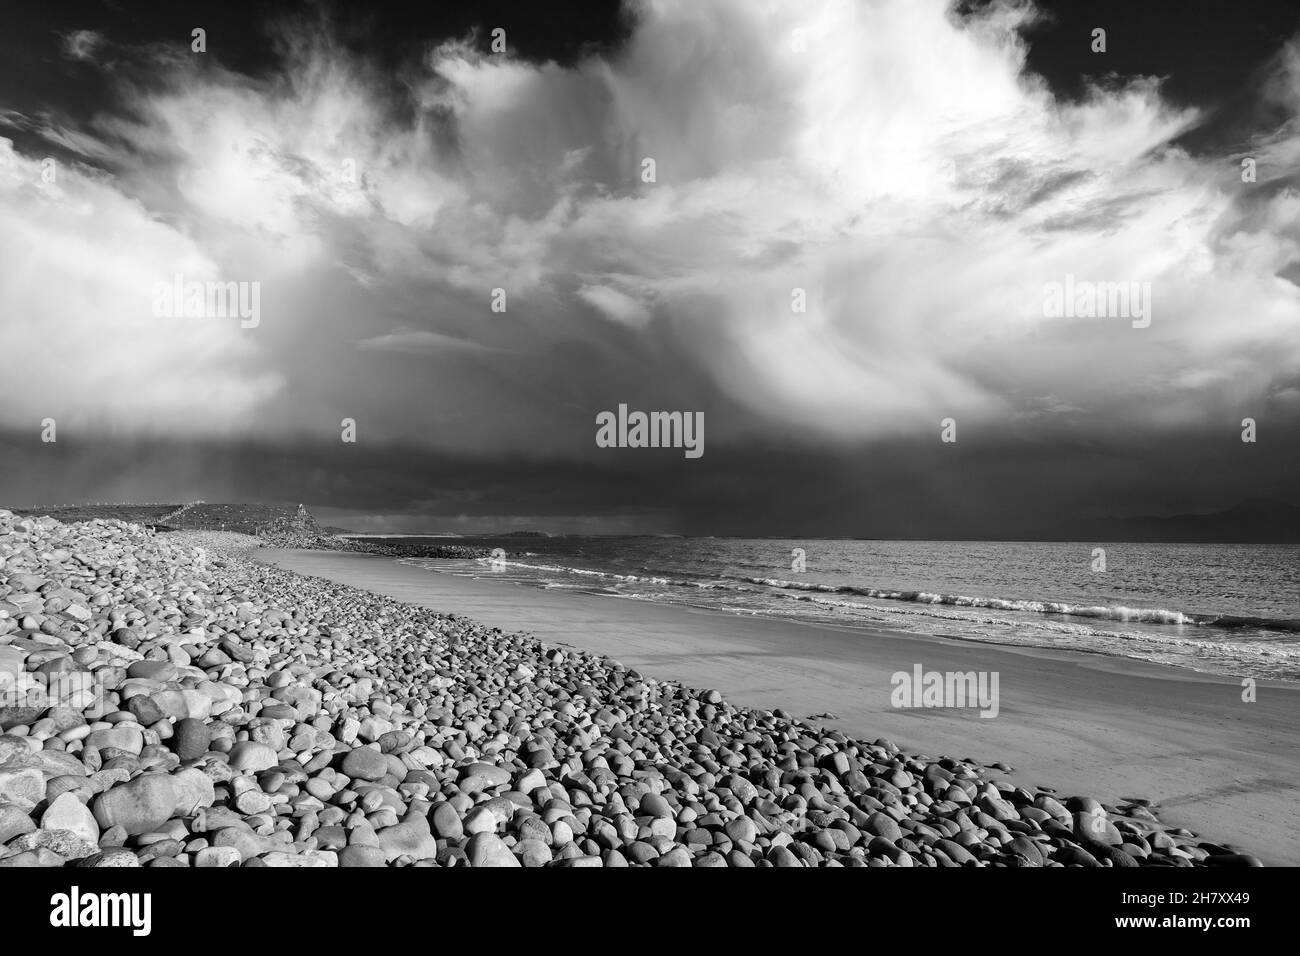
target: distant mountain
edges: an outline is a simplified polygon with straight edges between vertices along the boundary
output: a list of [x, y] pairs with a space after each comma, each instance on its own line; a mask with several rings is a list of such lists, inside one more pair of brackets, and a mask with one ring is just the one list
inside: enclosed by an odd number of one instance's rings
[[1249, 499], [1227, 510], [1213, 513], [1163, 516], [1110, 517], [1087, 521], [1071, 522], [1066, 526], [1064, 536], [1072, 540], [1099, 540], [1145, 542], [1198, 543], [1300, 543], [1300, 507], [1276, 500]]

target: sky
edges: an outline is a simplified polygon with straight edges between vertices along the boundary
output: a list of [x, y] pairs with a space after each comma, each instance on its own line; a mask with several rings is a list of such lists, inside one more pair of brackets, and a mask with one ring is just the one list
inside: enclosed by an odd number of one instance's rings
[[[1049, 3], [922, 0], [651, 0], [611, 3], [379, 6], [368, 12], [322, 3], [7, 2], [0, 60], [0, 505], [189, 500], [303, 502], [325, 521], [363, 531], [505, 531], [939, 537], [1031, 537], [1065, 518], [1221, 510], [1251, 497], [1300, 502], [1300, 7], [1288, 2]], [[705, 450], [598, 446], [597, 416], [619, 408], [703, 415]], [[256, 318], [159, 309], [157, 290], [175, 280], [256, 285]], [[1073, 282], [1135, 284], [1143, 315], [1053, 312], [1047, 290]]]

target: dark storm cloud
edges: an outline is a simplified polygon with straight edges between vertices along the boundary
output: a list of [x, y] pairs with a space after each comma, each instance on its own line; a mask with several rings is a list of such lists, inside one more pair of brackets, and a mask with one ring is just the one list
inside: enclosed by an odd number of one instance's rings
[[495, 531], [541, 529], [557, 532], [651, 532], [804, 536], [1031, 538], [1068, 536], [1083, 521], [1110, 516], [1116, 509], [1137, 514], [1206, 510], [1206, 502], [1242, 498], [1287, 498], [1300, 473], [1292, 447], [1269, 436], [1255, 446], [1240, 443], [1224, 421], [1221, 429], [1206, 428], [1165, 438], [1157, 447], [1072, 436], [1048, 449], [992, 432], [955, 445], [894, 441], [856, 450], [754, 445], [727, 456], [700, 459], [685, 482], [678, 454], [658, 451], [634, 463], [613, 454], [583, 464], [502, 456], [489, 462], [443, 455], [413, 446], [363, 450], [305, 440], [271, 445], [117, 441], [95, 438], [41, 445], [26, 435], [0, 435], [8, 483], [39, 489], [31, 498], [6, 500], [12, 506], [100, 500], [172, 501], [182, 499], [308, 501], [321, 520], [364, 531]]

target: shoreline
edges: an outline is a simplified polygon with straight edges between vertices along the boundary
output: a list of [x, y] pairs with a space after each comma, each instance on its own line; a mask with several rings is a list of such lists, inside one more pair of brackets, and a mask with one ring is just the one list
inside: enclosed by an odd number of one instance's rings
[[[1173, 667], [1114, 657], [747, 616], [470, 579], [399, 564], [385, 555], [266, 548], [252, 554], [258, 562], [348, 585], [500, 628], [606, 655], [649, 676], [716, 688], [737, 705], [787, 709], [801, 717], [830, 711], [838, 716], [826, 725], [868, 740], [884, 736], [907, 751], [1012, 763], [1008, 781], [1029, 789], [1042, 783], [1064, 794], [1084, 792], [1112, 805], [1130, 797], [1147, 797], [1160, 808], [1161, 821], [1231, 843], [1268, 864], [1300, 865], [1300, 837], [1290, 825], [1292, 807], [1300, 804], [1300, 774], [1294, 764], [1300, 749], [1300, 686], [1260, 679], [1255, 703], [1243, 703], [1239, 681]], [[890, 705], [891, 675], [920, 664], [927, 670], [999, 672], [1002, 703], [997, 718], [981, 719], [975, 710], [896, 709]]]

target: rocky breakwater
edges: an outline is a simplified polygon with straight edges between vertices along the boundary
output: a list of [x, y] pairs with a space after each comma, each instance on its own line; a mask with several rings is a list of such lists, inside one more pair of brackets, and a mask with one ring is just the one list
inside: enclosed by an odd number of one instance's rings
[[389, 542], [351, 538], [338, 534], [326, 533], [313, 523], [307, 524], [289, 520], [279, 519], [256, 527], [255, 535], [265, 546], [277, 548], [323, 550], [380, 554], [393, 557], [419, 557], [439, 559], [475, 559], [489, 557], [490, 549], [460, 545]]
[[1257, 862], [1159, 823], [1142, 800], [1107, 808], [1090, 799], [1030, 792], [998, 778], [1005, 767], [904, 753], [883, 739], [869, 743], [771, 711], [734, 707], [719, 694], [644, 677], [612, 661], [258, 564], [244, 557], [258, 539], [226, 534], [155, 535], [136, 526], [97, 521], [70, 525], [0, 513], [0, 731], [0, 865], [125, 867], [542, 866], [1193, 866]]
[[398, 557], [441, 559], [461, 559], [468, 560], [486, 558], [493, 552], [483, 547], [449, 544], [377, 542], [372, 540], [348, 539], [349, 549]]

